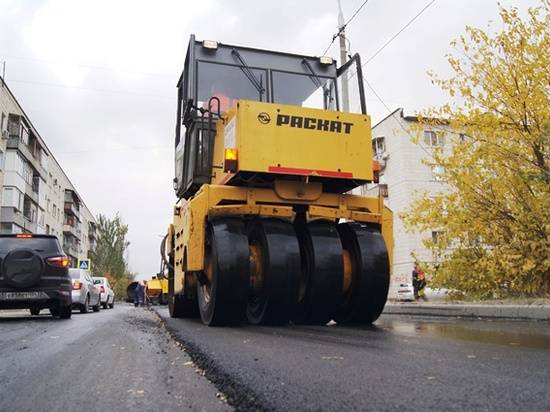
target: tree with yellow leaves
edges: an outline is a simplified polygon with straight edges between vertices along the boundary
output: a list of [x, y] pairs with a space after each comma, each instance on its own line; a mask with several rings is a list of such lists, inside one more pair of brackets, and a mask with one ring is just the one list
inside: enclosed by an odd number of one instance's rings
[[461, 134], [452, 141], [451, 155], [435, 149], [432, 161], [442, 166], [449, 191], [430, 198], [417, 199], [403, 217], [410, 230], [418, 231], [442, 229], [436, 240], [427, 240], [426, 244], [438, 258], [427, 265], [432, 276], [432, 284], [460, 290], [474, 297], [489, 298], [516, 296], [548, 296], [550, 292], [550, 181], [549, 157], [550, 145], [550, 0], [541, 0], [541, 5], [528, 9], [527, 18], [522, 19], [518, 9], [500, 7], [502, 31], [492, 34], [470, 27], [466, 27], [466, 34], [452, 43], [456, 53], [447, 57], [454, 74], [446, 80], [433, 75], [431, 80], [449, 94], [452, 103], [426, 112], [420, 118], [420, 126], [439, 127], [443, 118], [447, 127]]

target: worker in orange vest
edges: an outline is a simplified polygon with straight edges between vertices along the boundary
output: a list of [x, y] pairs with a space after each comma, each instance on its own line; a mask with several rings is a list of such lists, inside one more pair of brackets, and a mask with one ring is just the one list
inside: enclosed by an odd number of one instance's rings
[[[217, 83], [213, 83], [211, 87], [211, 97], [215, 97], [219, 99], [220, 105], [219, 109], [220, 113], [224, 113], [238, 100], [228, 96], [224, 90], [222, 90], [222, 86], [218, 85]], [[217, 102], [212, 100], [211, 107], [212, 112], [216, 112], [218, 108]], [[208, 109], [208, 100], [203, 103], [203, 108]]]

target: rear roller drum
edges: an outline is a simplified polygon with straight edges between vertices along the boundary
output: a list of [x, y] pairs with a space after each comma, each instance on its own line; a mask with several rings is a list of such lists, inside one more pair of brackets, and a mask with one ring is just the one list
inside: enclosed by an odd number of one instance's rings
[[[188, 275], [184, 275], [185, 283], [184, 292], [182, 293], [175, 294], [174, 289], [174, 281], [175, 283], [173, 269], [169, 269], [168, 282], [168, 295], [167, 300], [170, 316], [174, 318], [197, 318], [199, 315], [195, 283], [191, 283], [191, 279], [195, 279]], [[170, 257], [170, 264], [173, 268], [173, 259]]]
[[355, 322], [373, 323], [380, 315], [386, 302], [390, 281], [388, 252], [385, 243], [378, 226], [355, 223], [343, 223], [338, 225], [338, 229], [344, 250], [343, 254], [344, 266], [344, 289], [342, 302], [335, 320], [340, 323]]
[[300, 251], [294, 228], [291, 223], [275, 219], [257, 219], [250, 223], [248, 233], [250, 251], [251, 291], [248, 301], [247, 311], [247, 318], [251, 324], [280, 325], [287, 324], [293, 314], [298, 297], [300, 270]]
[[302, 271], [300, 281], [300, 289], [297, 307], [293, 319], [294, 323], [311, 324], [325, 324], [331, 320], [336, 313], [342, 295], [343, 279], [342, 245], [335, 223], [320, 220], [305, 224], [297, 225], [296, 230], [300, 245], [302, 265]]
[[249, 257], [248, 240], [244, 232], [244, 224], [240, 218], [226, 218], [213, 221], [208, 224], [206, 238], [204, 271], [197, 275], [198, 304], [201, 318], [204, 324], [212, 326], [232, 325], [239, 323], [244, 316], [246, 308], [249, 285]]
[[198, 305], [196, 296], [189, 296], [189, 293], [182, 293], [180, 294], [175, 294], [169, 295], [168, 299], [168, 304], [170, 316], [174, 318], [197, 318], [199, 315]]

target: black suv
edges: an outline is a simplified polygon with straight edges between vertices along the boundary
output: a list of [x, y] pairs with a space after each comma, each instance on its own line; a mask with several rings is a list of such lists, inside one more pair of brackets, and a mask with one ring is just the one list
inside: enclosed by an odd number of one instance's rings
[[48, 308], [53, 316], [67, 319], [71, 317], [72, 291], [71, 279], [68, 273], [69, 261], [59, 244], [57, 237], [49, 235], [20, 234], [0, 235], [0, 309], [18, 309], [29, 308], [32, 315], [38, 315], [41, 309]]

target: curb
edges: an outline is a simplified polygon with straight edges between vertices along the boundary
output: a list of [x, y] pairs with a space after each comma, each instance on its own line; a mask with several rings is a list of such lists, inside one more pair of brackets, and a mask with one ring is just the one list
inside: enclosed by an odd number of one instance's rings
[[417, 315], [426, 316], [459, 317], [482, 318], [515, 319], [539, 320], [550, 321], [550, 305], [490, 305], [474, 304], [470, 305], [460, 304], [399, 304], [387, 303], [382, 314]]

